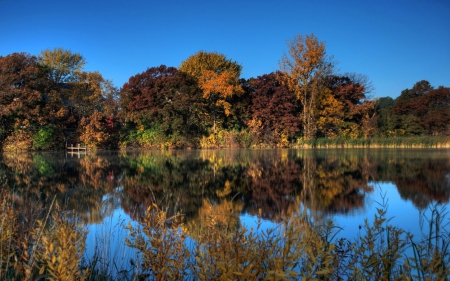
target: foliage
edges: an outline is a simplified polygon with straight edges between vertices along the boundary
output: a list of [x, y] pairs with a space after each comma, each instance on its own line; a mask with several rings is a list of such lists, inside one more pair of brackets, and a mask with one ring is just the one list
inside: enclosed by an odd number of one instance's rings
[[[241, 96], [244, 92], [238, 80], [241, 72], [242, 68], [238, 63], [226, 58], [226, 56], [215, 52], [210, 53], [201, 51], [187, 58], [180, 66], [179, 70], [188, 74], [194, 77], [198, 80], [198, 86], [202, 91], [205, 105], [208, 111], [203, 115], [202, 122], [212, 124], [212, 133], [216, 135], [216, 125], [217, 121], [227, 117], [234, 111], [232, 107], [234, 106], [231, 102], [232, 96]], [[218, 127], [222, 127], [221, 123]]]
[[[57, 205], [55, 210], [52, 214], [52, 223], [49, 228], [44, 227], [46, 222], [38, 221], [38, 231], [35, 231], [34, 238], [37, 244], [33, 252], [35, 261], [31, 255], [29, 261], [37, 267], [39, 267], [39, 274], [45, 274], [49, 280], [84, 280], [88, 272], [83, 272], [79, 266], [81, 262], [85, 248], [86, 231], [76, 226], [76, 219], [69, 214], [60, 214], [60, 210]], [[33, 269], [32, 265], [28, 270], [32, 273]]]
[[194, 77], [199, 78], [202, 76], [204, 71], [213, 71], [219, 74], [226, 71], [237, 74], [237, 76], [241, 76], [240, 75], [242, 68], [238, 63], [226, 58], [226, 56], [222, 54], [215, 52], [210, 52], [200, 51], [195, 54], [191, 56], [181, 63], [179, 70], [188, 74]]
[[[0, 146], [8, 138], [8, 145], [14, 146], [14, 141], [20, 139], [21, 142], [27, 142], [25, 148], [31, 148], [31, 136], [38, 125], [39, 112], [43, 88], [46, 83], [43, 70], [38, 66], [36, 57], [23, 53], [14, 53], [4, 57], [0, 57]], [[20, 130], [26, 130], [27, 134], [21, 133]]]
[[99, 112], [95, 111], [89, 118], [82, 118], [80, 122], [81, 126], [83, 130], [80, 134], [80, 140], [88, 147], [93, 148], [97, 148], [106, 147], [105, 143], [109, 140], [109, 135], [107, 131], [107, 125]]
[[431, 218], [424, 217], [420, 218], [428, 223], [429, 231], [427, 234], [423, 234], [422, 240], [420, 242], [414, 241], [413, 237], [409, 235], [408, 239], [411, 244], [413, 252], [413, 256], [408, 258], [406, 262], [407, 269], [414, 278], [420, 280], [446, 280], [450, 274], [450, 269], [448, 266], [450, 259], [450, 254], [449, 249], [450, 243], [448, 239], [450, 238], [449, 233], [441, 230], [444, 225], [444, 228], [447, 224], [444, 219], [447, 214], [446, 207], [439, 207], [435, 205], [430, 208], [431, 212]]
[[57, 205], [54, 210], [52, 202], [46, 216], [41, 219], [31, 222], [33, 228], [30, 232], [24, 231], [18, 211], [13, 205], [10, 195], [6, 192], [2, 192], [1, 217], [1, 233], [0, 240], [2, 252], [0, 252], [0, 278], [10, 280], [33, 280], [43, 278], [47, 280], [84, 280], [89, 273], [88, 269], [82, 270], [80, 266], [85, 245], [86, 231], [82, 228], [77, 226], [75, 217], [67, 213], [62, 213]]
[[249, 83], [251, 86], [251, 103], [248, 109], [249, 113], [249, 117], [246, 121], [249, 130], [257, 142], [263, 143], [269, 146], [287, 146], [283, 141], [284, 134], [289, 139], [293, 137], [299, 130], [299, 124], [297, 114], [298, 108], [293, 95], [286, 86], [281, 84], [278, 78], [284, 74], [279, 73], [271, 73], [271, 74], [260, 76], [255, 79], [251, 79]]
[[179, 229], [181, 221], [179, 215], [169, 218], [167, 216], [167, 212], [162, 210], [154, 203], [146, 210], [146, 215], [141, 223], [142, 228], [135, 228], [130, 224], [125, 228], [130, 231], [129, 236], [126, 240], [126, 244], [130, 247], [137, 249], [142, 255], [140, 265], [140, 271], [137, 277], [140, 279], [146, 279], [163, 281], [164, 280], [182, 280], [188, 273], [186, 265], [189, 259], [190, 254], [184, 243], [186, 236]]
[[200, 140], [199, 146], [206, 149], [211, 148], [247, 148], [251, 147], [254, 138], [250, 131], [244, 129], [240, 131], [234, 130], [226, 130], [220, 129], [215, 134], [211, 134], [208, 136], [203, 136]]
[[15, 151], [30, 150], [32, 147], [33, 142], [33, 138], [30, 132], [26, 130], [22, 129], [19, 129], [15, 131], [5, 139], [3, 145], [3, 149], [6, 151]]
[[[280, 71], [248, 79], [240, 78], [243, 66], [220, 53], [200, 51], [184, 60], [179, 67], [150, 67], [145, 71], [129, 78], [120, 90], [98, 72], [85, 71], [86, 60], [81, 54], [62, 48], [45, 49], [37, 57], [24, 53], [15, 53], [0, 57], [0, 150], [37, 150], [60, 149], [66, 144], [83, 142], [94, 148], [147, 148], [166, 149], [171, 148], [292, 147], [297, 137], [299, 144], [309, 146], [334, 145], [367, 146], [374, 142], [369, 138], [428, 136], [450, 136], [449, 87], [434, 87], [426, 80], [419, 81], [410, 89], [406, 89], [395, 99], [387, 97], [370, 100], [374, 88], [366, 75], [351, 73], [335, 74], [333, 59], [326, 54], [325, 44], [311, 34], [296, 36], [288, 42], [288, 51], [284, 53], [280, 62]], [[383, 140], [375, 143], [391, 143]]]
[[410, 235], [403, 230], [389, 224], [389, 219], [386, 218], [386, 206], [387, 202], [382, 202], [381, 208], [377, 208], [377, 212], [374, 216], [374, 220], [371, 226], [366, 218], [364, 221], [364, 235], [359, 237], [357, 241], [353, 246], [353, 253], [350, 265], [354, 268], [350, 278], [360, 280], [389, 280], [394, 279], [396, 275], [401, 276], [401, 270], [399, 274], [400, 262], [408, 245], [407, 236]]
[[[348, 73], [343, 75], [331, 75], [325, 78], [326, 88], [332, 92], [327, 95], [325, 90], [323, 96], [327, 98], [324, 102], [329, 102], [325, 106], [321, 104], [319, 107], [326, 114], [319, 114], [320, 118], [328, 120], [328, 130], [333, 129], [333, 134], [329, 137], [336, 136], [347, 138], [370, 137], [374, 136], [377, 126], [377, 116], [375, 110], [375, 105], [373, 101], [368, 100], [367, 95], [370, 93], [371, 85], [366, 76], [359, 74]], [[322, 131], [327, 138], [327, 131]]]
[[122, 89], [121, 106], [123, 110], [123, 116], [129, 123], [128, 128], [136, 128], [138, 132], [148, 130], [161, 132], [164, 136], [164, 139], [172, 139], [175, 147], [183, 147], [184, 143], [178, 141], [187, 137], [195, 138], [196, 135], [202, 132], [201, 116], [204, 114], [200, 93], [193, 78], [182, 72], [172, 67], [162, 66], [155, 68], [149, 68], [147, 71], [130, 78], [129, 82], [124, 85]]
[[301, 106], [301, 123], [303, 134], [306, 139], [310, 139], [315, 137], [317, 129], [316, 118], [316, 109], [318, 102], [318, 96], [322, 88], [324, 78], [331, 73], [333, 66], [325, 51], [325, 46], [324, 42], [320, 42], [313, 34], [304, 36], [298, 35], [288, 42], [288, 53], [284, 54], [280, 63], [280, 68], [284, 74], [284, 79], [285, 83], [294, 94], [299, 101]]
[[413, 88], [404, 90], [389, 109], [389, 119], [387, 122], [387, 134], [392, 134], [397, 136], [424, 135], [422, 134], [433, 135], [449, 135], [450, 113], [448, 106], [450, 103], [450, 89], [442, 86], [435, 89], [430, 85], [428, 81], [423, 80], [416, 83]]
[[52, 126], [42, 126], [38, 131], [33, 137], [33, 147], [40, 150], [46, 150], [51, 148], [55, 146], [55, 132]]
[[[238, 77], [235, 73], [227, 71], [218, 74], [214, 71], [210, 70], [205, 70], [200, 77], [199, 82], [199, 86], [203, 91], [203, 98], [206, 99], [213, 100], [214, 106], [218, 106], [223, 107], [224, 111], [227, 116], [231, 113], [231, 104], [227, 102], [227, 98], [231, 97], [235, 94], [239, 94], [242, 93], [242, 89], [237, 82]], [[214, 97], [214, 95], [218, 95], [218, 97]]]
[[318, 97], [318, 101], [317, 114], [318, 115], [317, 122], [317, 129], [321, 132], [328, 138], [334, 138], [339, 136], [340, 131], [340, 127], [342, 126], [344, 114], [344, 105], [332, 95], [332, 91], [325, 87], [321, 92]]
[[13, 243], [18, 230], [18, 226], [16, 222], [16, 214], [11, 199], [8, 194], [5, 193], [2, 188], [1, 194], [0, 211], [0, 273], [0, 278], [4, 279], [4, 277], [9, 275], [10, 266], [12, 268], [11, 262], [14, 255], [15, 248]]
[[77, 78], [77, 76], [82, 70], [82, 69], [86, 63], [86, 61], [81, 54], [77, 53], [73, 53], [69, 50], [66, 50], [62, 48], [55, 48], [51, 49], [47, 49], [42, 51], [39, 57], [39, 63], [44, 66], [48, 69], [49, 77], [54, 83], [58, 85], [62, 83], [74, 82]]
[[79, 118], [85, 117], [89, 116], [100, 109], [104, 98], [103, 95], [104, 93], [105, 81], [101, 74], [97, 72], [79, 72], [76, 78], [77, 80], [68, 84], [68, 88], [65, 92], [64, 98], [66, 105], [70, 106]]

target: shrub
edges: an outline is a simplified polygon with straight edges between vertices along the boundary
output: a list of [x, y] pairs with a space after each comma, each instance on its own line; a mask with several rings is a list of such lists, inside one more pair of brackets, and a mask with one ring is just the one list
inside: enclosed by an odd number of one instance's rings
[[56, 137], [55, 136], [55, 130], [50, 126], [42, 126], [38, 131], [33, 137], [33, 147], [36, 149], [40, 150], [44, 150], [51, 149], [55, 144]]

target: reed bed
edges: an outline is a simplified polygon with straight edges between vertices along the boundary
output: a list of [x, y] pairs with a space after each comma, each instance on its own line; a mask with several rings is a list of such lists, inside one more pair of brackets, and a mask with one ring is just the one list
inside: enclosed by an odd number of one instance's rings
[[409, 137], [401, 137], [379, 138], [378, 137], [372, 138], [343, 139], [341, 138], [323, 138], [308, 140], [299, 140], [296, 146], [302, 148], [450, 148], [450, 136], [413, 136]]
[[124, 226], [127, 235], [123, 243], [138, 253], [137, 259], [121, 264], [124, 268], [118, 268], [116, 263], [106, 263], [97, 256], [87, 261], [82, 258], [85, 248], [86, 228], [77, 223], [77, 218], [72, 213], [63, 211], [54, 203], [39, 220], [32, 222], [29, 232], [25, 231], [9, 195], [3, 191], [0, 208], [0, 280], [300, 280], [391, 280], [448, 280], [450, 276], [450, 236], [447, 230], [446, 207], [435, 205], [431, 211], [431, 217], [423, 218], [429, 225], [428, 232], [421, 237], [413, 237], [410, 233], [390, 224], [390, 219], [386, 218], [387, 202], [381, 202], [371, 225], [366, 219], [357, 239], [336, 238], [341, 229], [330, 221], [315, 221], [306, 210], [299, 212], [274, 228], [262, 230], [260, 217], [255, 227], [250, 229], [230, 222], [233, 213], [210, 213], [204, 226], [194, 227], [184, 223], [181, 213], [170, 217], [166, 210], [153, 203], [147, 210], [146, 215], [139, 224]]

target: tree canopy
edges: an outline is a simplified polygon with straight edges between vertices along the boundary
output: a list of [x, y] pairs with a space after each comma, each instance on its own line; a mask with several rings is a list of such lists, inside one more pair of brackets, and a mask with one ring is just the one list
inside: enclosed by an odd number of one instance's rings
[[73, 53], [69, 50], [61, 48], [55, 48], [51, 49], [47, 49], [42, 51], [39, 57], [39, 63], [44, 66], [48, 69], [49, 76], [52, 81], [56, 84], [62, 83], [73, 82], [76, 78], [79, 72], [81, 72], [86, 63], [86, 61], [81, 54], [77, 53]]
[[331, 61], [326, 54], [325, 47], [325, 43], [320, 41], [312, 34], [307, 36], [299, 35], [295, 36], [292, 40], [288, 40], [288, 52], [284, 54], [280, 63], [280, 69], [285, 74], [283, 77], [286, 84], [295, 95], [301, 104], [301, 123], [303, 135], [305, 139], [310, 139], [315, 137], [317, 132], [316, 115], [316, 108], [319, 94], [324, 90], [323, 84], [324, 78], [331, 74], [333, 67]]
[[191, 56], [181, 63], [179, 70], [197, 78], [203, 75], [203, 71], [213, 71], [219, 74], [225, 71], [235, 73], [239, 77], [242, 70], [242, 66], [236, 62], [226, 58], [226, 56], [222, 54], [215, 52], [210, 52], [200, 51], [195, 54]]
[[126, 148], [130, 147], [163, 148], [280, 147], [315, 143], [317, 138], [338, 139], [353, 139], [375, 137], [420, 136], [425, 135], [450, 136], [450, 87], [434, 86], [425, 80], [419, 81], [410, 89], [404, 89], [397, 98], [386, 97], [371, 99], [373, 87], [368, 77], [362, 74], [337, 72], [332, 57], [327, 55], [324, 42], [311, 34], [295, 36], [287, 42], [288, 49], [281, 57], [279, 71], [246, 79], [241, 77], [242, 65], [220, 53], [200, 51], [185, 59], [178, 68], [164, 65], [150, 67], [146, 70], [132, 76], [120, 89], [98, 71], [85, 71], [86, 60], [81, 54], [62, 48], [45, 49], [37, 56], [24, 53], [15, 53], [0, 57], [0, 148], [4, 150], [35, 150], [62, 149], [65, 145], [82, 143], [92, 148]]
[[193, 137], [202, 131], [200, 121], [202, 111], [199, 90], [194, 79], [190, 76], [180, 71], [173, 67], [162, 66], [150, 68], [144, 72], [131, 77], [127, 83], [123, 86], [122, 91], [121, 103], [125, 120], [129, 121], [139, 135], [136, 142], [146, 143], [150, 146], [157, 142], [155, 138], [169, 139], [172, 144], [177, 143], [180, 145], [189, 145], [187, 139], [189, 136]]

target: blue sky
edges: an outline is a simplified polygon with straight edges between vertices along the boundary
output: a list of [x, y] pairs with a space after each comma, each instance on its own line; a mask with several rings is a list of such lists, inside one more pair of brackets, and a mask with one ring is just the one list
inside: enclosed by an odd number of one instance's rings
[[82, 54], [87, 60], [86, 70], [97, 71], [120, 87], [133, 75], [162, 64], [178, 67], [182, 61], [200, 50], [220, 52], [243, 66], [242, 78], [256, 77], [277, 70], [283, 52], [287, 51], [286, 40], [292, 38], [297, 34], [313, 34], [321, 41], [325, 41], [327, 54], [334, 56], [339, 72], [353, 72], [367, 75], [375, 87], [373, 98], [386, 96], [397, 97], [403, 89], [410, 88], [419, 80], [427, 80], [435, 87], [442, 85], [450, 87], [450, 0], [389, 0], [377, 1], [355, 0], [328, 1], [322, 0], [311, 1], [291, 0], [267, 1], [263, 0], [239, 1], [122, 1], [112, 0], [106, 1], [84, 0], [75, 1], [61, 0], [0, 0], [0, 57], [16, 52], [25, 52], [36, 55], [46, 48], [62, 47]]

